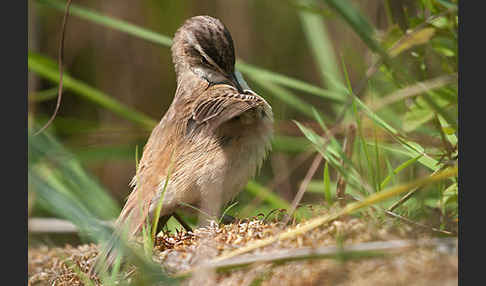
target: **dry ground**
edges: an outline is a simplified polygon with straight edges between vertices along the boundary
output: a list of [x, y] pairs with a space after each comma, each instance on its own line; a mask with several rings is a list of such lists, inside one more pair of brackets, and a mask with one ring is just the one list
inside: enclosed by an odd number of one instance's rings
[[[198, 271], [182, 283], [188, 285], [324, 285], [458, 285], [458, 269], [457, 240], [453, 240], [453, 247], [436, 246], [416, 246], [397, 249], [368, 257], [342, 259], [326, 258], [278, 261], [278, 263], [260, 262], [224, 271]], [[192, 234], [183, 232], [174, 234], [159, 235], [157, 239], [153, 259], [160, 264], [170, 273], [174, 274], [189, 270], [192, 266], [257, 240], [274, 235], [282, 230], [282, 224], [277, 221], [265, 222], [260, 218], [219, 226], [214, 222], [203, 228], [198, 228]], [[380, 223], [380, 228], [368, 220], [347, 217], [322, 226], [292, 239], [277, 242], [269, 246], [256, 250], [253, 254], [290, 251], [307, 247], [317, 248], [335, 245], [339, 242], [346, 246], [375, 241], [389, 242], [395, 240], [427, 239], [432, 235], [407, 226], [390, 223]], [[28, 273], [29, 285], [84, 285], [77, 272], [87, 272], [98, 250], [94, 244], [76, 246], [54, 247], [43, 246], [29, 249], [28, 258]], [[124, 281], [135, 279], [137, 271], [133, 266], [129, 272]], [[94, 285], [100, 285], [99, 280], [93, 279]]]

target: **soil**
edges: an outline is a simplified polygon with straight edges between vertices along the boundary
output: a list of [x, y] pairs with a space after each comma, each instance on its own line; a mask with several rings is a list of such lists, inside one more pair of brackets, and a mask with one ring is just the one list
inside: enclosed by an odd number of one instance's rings
[[[365, 257], [310, 258], [297, 260], [289, 259], [277, 262], [257, 262], [237, 268], [215, 271], [210, 270], [196, 271], [181, 283], [185, 285], [354, 285], [458, 285], [458, 275], [457, 238], [452, 248], [441, 245], [416, 246], [396, 249]], [[182, 232], [159, 234], [155, 243], [153, 260], [161, 265], [169, 274], [174, 275], [189, 270], [194, 266], [258, 240], [275, 235], [285, 227], [277, 220], [266, 222], [261, 218], [254, 218], [221, 226], [212, 221], [208, 226], [199, 228], [190, 233]], [[383, 242], [399, 240], [428, 239], [434, 237], [431, 233], [386, 221], [377, 226], [376, 220], [368, 220], [352, 217], [345, 217], [291, 239], [278, 241], [268, 246], [254, 250], [252, 254], [261, 254], [295, 250], [308, 247], [317, 248], [340, 245], [349, 246], [375, 241]], [[60, 247], [37, 246], [28, 250], [28, 275], [29, 285], [89, 285], [83, 280], [99, 250], [95, 244], [85, 244], [76, 246], [67, 245]], [[127, 265], [122, 273], [125, 282], [136, 281], [137, 274], [136, 267]], [[94, 277], [89, 280], [95, 285], [102, 285], [98, 278]]]

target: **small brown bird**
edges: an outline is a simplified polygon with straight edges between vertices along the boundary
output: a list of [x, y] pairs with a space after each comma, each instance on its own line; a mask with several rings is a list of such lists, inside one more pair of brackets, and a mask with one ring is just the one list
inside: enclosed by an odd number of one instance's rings
[[[273, 131], [273, 114], [270, 105], [261, 97], [248, 89], [243, 89], [246, 84], [235, 72], [235, 54], [231, 35], [221, 21], [209, 16], [197, 16], [189, 19], [176, 31], [171, 49], [177, 77], [177, 89], [172, 103], [158, 125], [154, 128], [146, 145], [136, 173], [131, 183], [133, 190], [115, 224], [116, 230], [127, 226], [129, 238], [136, 236], [141, 230], [147, 218], [152, 219], [160, 199], [163, 197], [160, 223], [164, 224], [174, 212], [188, 204], [198, 207], [212, 215], [216, 215], [221, 205], [229, 201], [244, 188], [250, 178], [256, 174], [271, 146], [270, 142]], [[112, 245], [108, 245], [100, 255], [107, 259], [103, 266], [107, 267], [112, 264], [115, 257]], [[167, 179], [166, 191], [162, 193]]]

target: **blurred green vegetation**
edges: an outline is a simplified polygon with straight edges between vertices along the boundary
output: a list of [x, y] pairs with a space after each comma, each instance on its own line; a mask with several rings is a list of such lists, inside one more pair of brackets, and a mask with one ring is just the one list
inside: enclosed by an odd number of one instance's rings
[[[59, 114], [44, 134], [29, 137], [29, 216], [55, 216], [71, 220], [87, 234], [98, 219], [114, 219], [130, 190], [128, 185], [135, 171], [136, 149], [141, 150], [150, 131], [171, 103], [175, 90], [175, 78], [169, 49], [173, 32], [190, 16], [205, 14], [220, 18], [232, 33], [237, 56], [237, 67], [254, 91], [268, 99], [274, 110], [276, 135], [273, 141], [273, 150], [260, 173], [236, 199], [228, 214], [243, 217], [269, 214], [273, 209], [289, 209], [316, 155], [323, 158], [307, 186], [301, 204], [327, 208], [336, 203], [337, 180], [342, 177], [346, 183], [346, 194], [359, 201], [371, 194], [434, 174], [457, 162], [458, 107], [457, 64], [458, 58], [457, 39], [458, 28], [457, 1], [438, 0], [394, 1], [307, 0], [265, 1], [87, 1], [74, 1], [67, 27], [65, 45], [64, 95]], [[65, 2], [58, 0], [29, 0], [29, 129], [35, 132], [54, 111], [59, 76], [56, 61], [61, 21]], [[458, 202], [457, 177], [422, 188], [392, 211], [404, 217], [453, 233], [457, 230]], [[356, 126], [356, 136], [349, 155], [343, 147], [349, 126]], [[375, 204], [376, 217], [381, 217], [380, 210], [391, 208], [400, 198]], [[197, 219], [188, 214], [182, 215], [194, 225]], [[168, 229], [180, 226], [171, 218]], [[102, 237], [86, 235], [87, 242]], [[301, 211], [301, 215], [308, 217], [310, 212]]]

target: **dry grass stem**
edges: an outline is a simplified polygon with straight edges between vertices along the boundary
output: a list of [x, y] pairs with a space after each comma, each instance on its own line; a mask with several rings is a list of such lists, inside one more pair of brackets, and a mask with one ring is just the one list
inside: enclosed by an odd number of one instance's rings
[[34, 136], [44, 131], [52, 122], [55, 118], [59, 110], [62, 96], [63, 86], [63, 68], [64, 48], [65, 30], [66, 32], [67, 21], [69, 14], [69, 8], [71, 4], [72, 0], [67, 0], [66, 6], [62, 24], [61, 29], [61, 35], [59, 43], [58, 61], [60, 78], [59, 79], [59, 83], [58, 96], [56, 106], [54, 111], [47, 123], [34, 134]]
[[457, 82], [458, 76], [456, 72], [455, 74], [445, 75], [429, 80], [423, 82], [419, 82], [415, 84], [396, 91], [389, 95], [385, 96], [381, 100], [376, 102], [374, 105], [370, 106], [370, 109], [374, 111], [380, 110], [386, 106], [405, 99], [417, 96], [421, 94], [431, 90], [440, 88], [446, 85]]
[[277, 241], [292, 238], [304, 233], [324, 224], [336, 219], [341, 216], [352, 213], [357, 210], [392, 197], [416, 187], [421, 186], [442, 180], [457, 175], [457, 166], [443, 171], [435, 175], [417, 180], [411, 183], [391, 188], [371, 195], [362, 201], [353, 203], [341, 210], [318, 217], [291, 228], [275, 236], [260, 240], [248, 245], [218, 257], [213, 260], [213, 263], [227, 259], [271, 244]]
[[287, 224], [290, 219], [298, 206], [306, 190], [309, 183], [317, 170], [317, 169], [322, 161], [323, 157], [318, 154], [314, 159], [302, 183], [301, 184], [299, 189], [293, 201], [290, 209], [289, 209], [287, 218], [285, 220], [284, 224]]
[[360, 243], [341, 247], [335, 246], [314, 248], [308, 247], [304, 248], [277, 250], [279, 251], [266, 252], [255, 254], [249, 254], [231, 258], [225, 261], [211, 262], [198, 266], [202, 268], [218, 268], [218, 269], [235, 267], [255, 263], [271, 262], [276, 263], [288, 262], [297, 260], [323, 258], [338, 258], [347, 255], [358, 254], [369, 252], [369, 256], [376, 256], [378, 251], [397, 251], [404, 248], [415, 247], [433, 247], [449, 249], [457, 249], [457, 238], [438, 238], [434, 239], [406, 240], [377, 241]]

